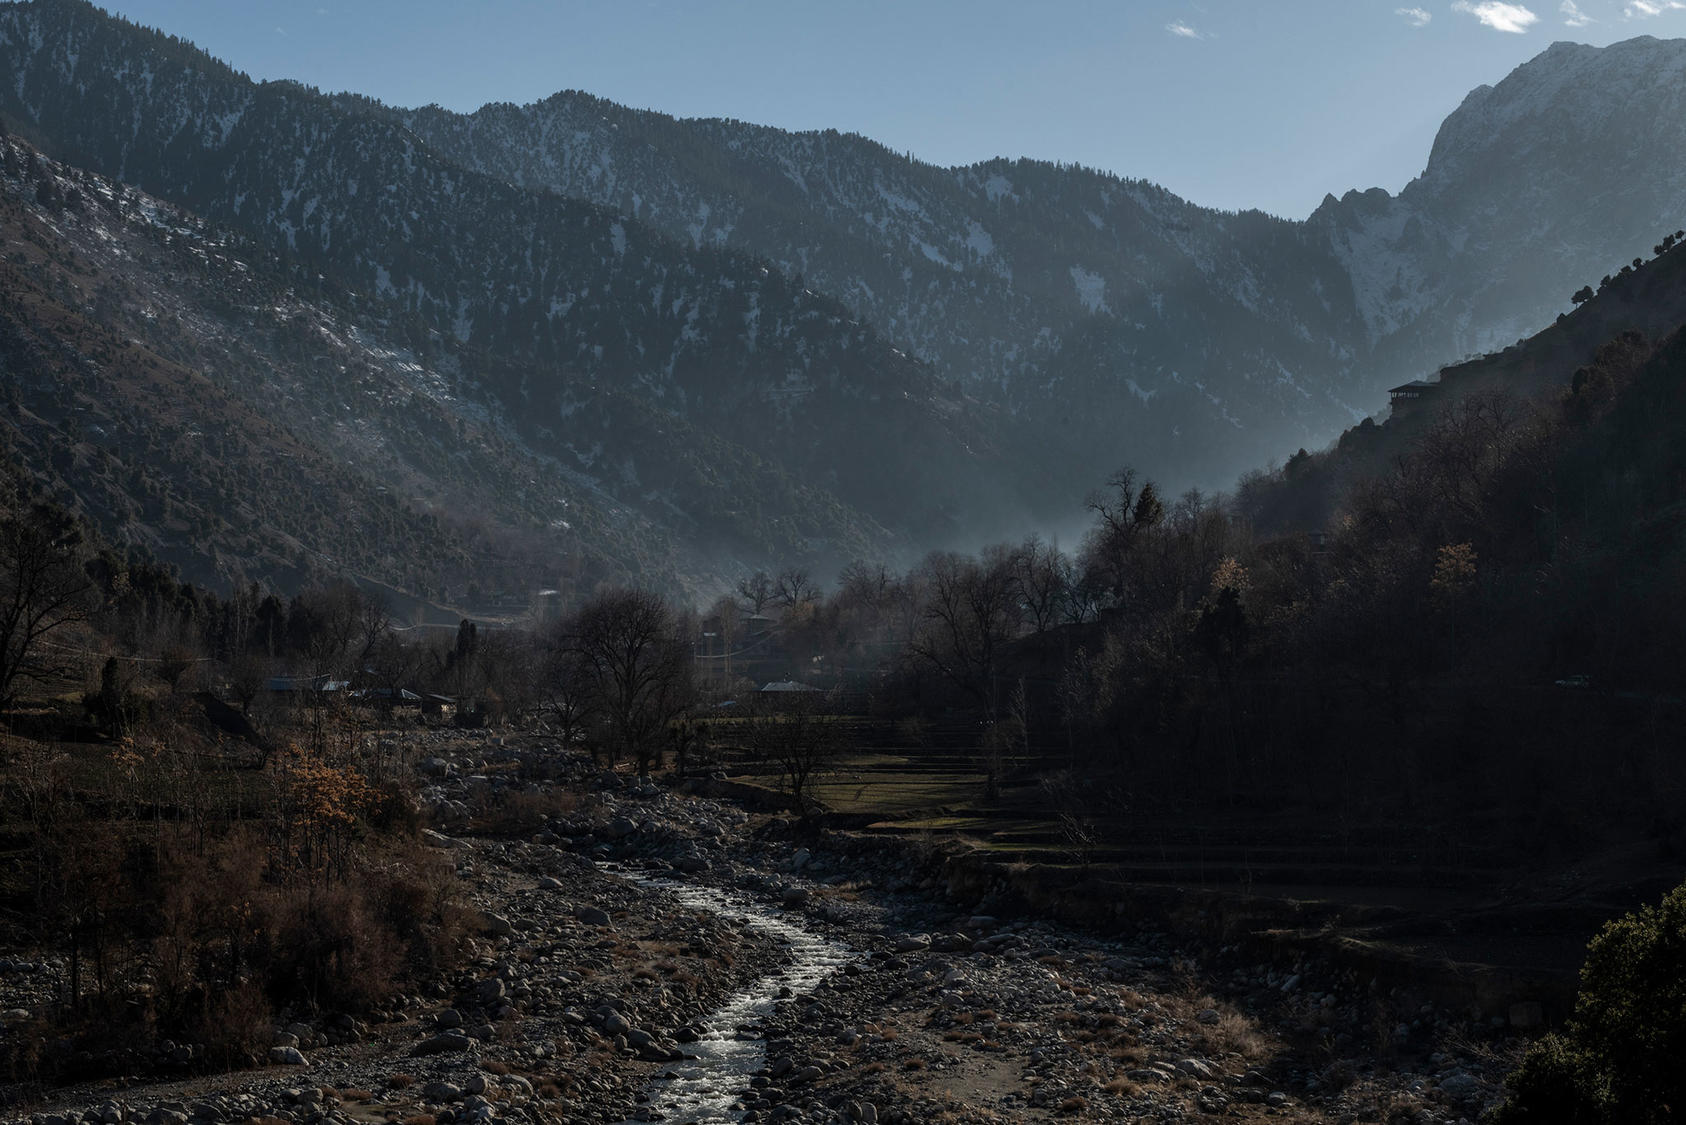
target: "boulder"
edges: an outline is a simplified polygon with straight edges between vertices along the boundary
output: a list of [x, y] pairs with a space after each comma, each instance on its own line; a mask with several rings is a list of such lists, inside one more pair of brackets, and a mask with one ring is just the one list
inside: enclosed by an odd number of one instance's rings
[[426, 1084], [422, 1089], [422, 1096], [426, 1101], [437, 1104], [445, 1104], [457, 1101], [462, 1097], [463, 1091], [456, 1085], [442, 1081], [434, 1081]]
[[449, 1031], [430, 1037], [417, 1044], [410, 1052], [413, 1057], [422, 1057], [469, 1049], [473, 1042], [468, 1036], [456, 1031]]
[[506, 986], [501, 979], [493, 978], [476, 984], [467, 992], [467, 998], [473, 1003], [481, 1007], [488, 1007], [493, 1005], [504, 998], [506, 994]]
[[1439, 1084], [1440, 1091], [1453, 1100], [1461, 1101], [1475, 1097], [1480, 1091], [1480, 1083], [1476, 1078], [1464, 1072], [1458, 1071], [1442, 1079]]

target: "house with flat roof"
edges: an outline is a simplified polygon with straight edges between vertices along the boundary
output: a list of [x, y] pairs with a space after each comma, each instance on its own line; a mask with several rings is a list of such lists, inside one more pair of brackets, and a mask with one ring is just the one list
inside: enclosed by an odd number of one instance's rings
[[1419, 407], [1426, 401], [1436, 396], [1442, 387], [1441, 383], [1422, 380], [1415, 380], [1389, 389], [1390, 405], [1396, 413]]

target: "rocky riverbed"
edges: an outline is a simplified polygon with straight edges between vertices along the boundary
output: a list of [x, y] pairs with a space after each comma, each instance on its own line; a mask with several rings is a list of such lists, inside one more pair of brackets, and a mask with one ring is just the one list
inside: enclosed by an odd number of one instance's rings
[[[1347, 980], [1313, 962], [1262, 964], [1237, 949], [1201, 950], [1166, 933], [1084, 934], [1019, 916], [987, 894], [954, 903], [921, 849], [824, 832], [662, 784], [629, 784], [540, 740], [440, 733], [405, 736], [420, 775], [428, 841], [451, 856], [481, 922], [467, 967], [363, 1021], [331, 1013], [297, 1013], [275, 1029], [268, 1067], [229, 1074], [67, 1089], [0, 1115], [34, 1125], [211, 1125], [228, 1122], [433, 1125], [646, 1121], [844, 1122], [1169, 1121], [1215, 1116], [1295, 1121], [1474, 1122], [1491, 1102], [1521, 1043], [1511, 1029]], [[0, 960], [0, 1020], [14, 1027], [51, 996], [57, 966], [49, 960]]]

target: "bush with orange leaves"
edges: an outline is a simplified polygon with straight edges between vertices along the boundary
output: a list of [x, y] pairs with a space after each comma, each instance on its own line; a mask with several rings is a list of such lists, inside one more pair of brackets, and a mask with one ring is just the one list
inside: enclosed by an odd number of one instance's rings
[[277, 805], [271, 867], [283, 881], [313, 884], [323, 880], [342, 880], [346, 874], [351, 847], [361, 818], [375, 806], [377, 792], [354, 766], [331, 764], [319, 750], [291, 745], [276, 759]]

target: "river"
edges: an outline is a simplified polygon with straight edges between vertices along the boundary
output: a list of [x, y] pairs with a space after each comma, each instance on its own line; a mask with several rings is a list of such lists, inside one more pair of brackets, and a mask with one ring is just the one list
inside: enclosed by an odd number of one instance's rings
[[667, 1076], [652, 1083], [648, 1090], [649, 1106], [659, 1112], [664, 1122], [703, 1124], [742, 1121], [741, 1098], [752, 1077], [767, 1061], [761, 1027], [782, 997], [806, 992], [859, 956], [847, 947], [810, 931], [793, 915], [723, 890], [621, 872], [639, 884], [664, 891], [692, 910], [706, 911], [743, 924], [780, 942], [789, 958], [779, 970], [755, 981], [713, 1012], [701, 1027], [698, 1041], [685, 1046], [686, 1053], [697, 1057], [668, 1066]]

